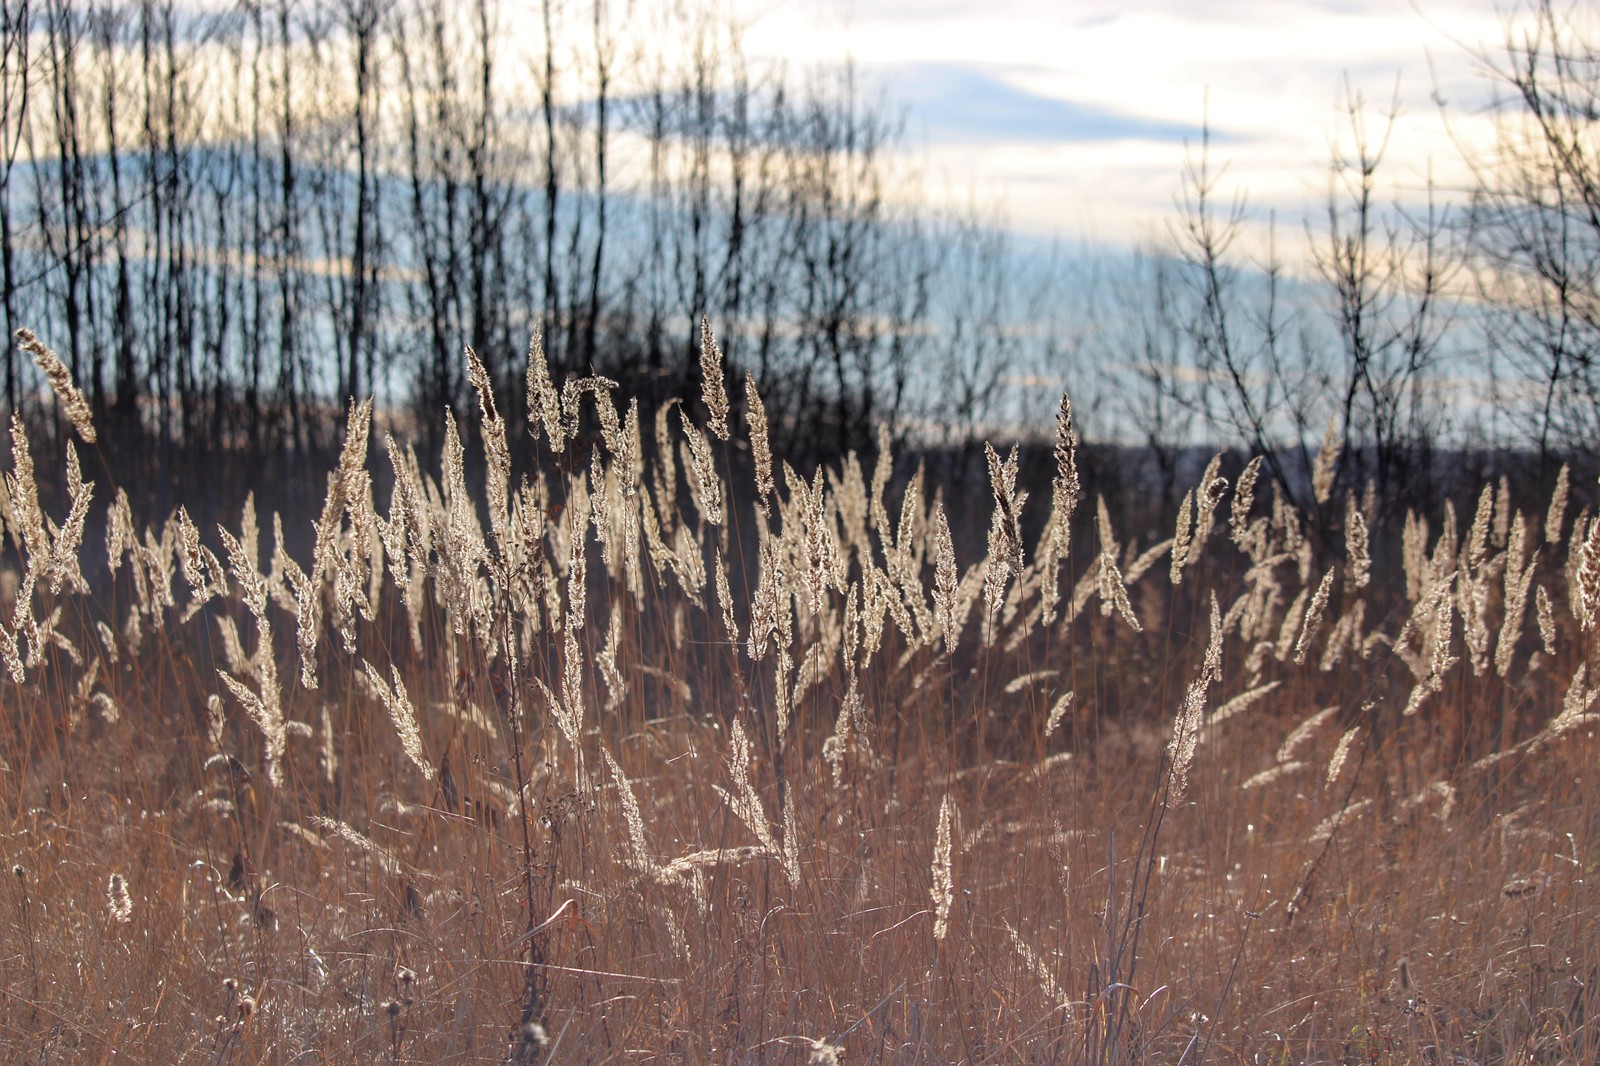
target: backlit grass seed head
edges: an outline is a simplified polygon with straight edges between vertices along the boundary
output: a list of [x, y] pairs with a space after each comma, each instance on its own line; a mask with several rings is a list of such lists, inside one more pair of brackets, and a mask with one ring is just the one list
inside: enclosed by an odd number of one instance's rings
[[1547, 513], [1545, 525], [1545, 541], [1550, 544], [1557, 544], [1561, 542], [1562, 532], [1569, 495], [1570, 485], [1570, 473], [1568, 464], [1563, 464], [1559, 472]]
[[686, 465], [692, 498], [704, 521], [718, 527], [723, 523], [722, 485], [715, 469], [709, 443], [690, 420], [685, 410], [680, 409], [680, 423], [689, 454]]
[[1537, 621], [1543, 650], [1547, 656], [1555, 653], [1555, 641], [1556, 633], [1553, 604], [1547, 591], [1543, 585], [1537, 587], [1535, 596], [1536, 602]]
[[395, 686], [391, 689], [382, 676], [369, 662], [363, 661], [362, 665], [369, 684], [388, 712], [406, 755], [427, 780], [433, 780], [438, 771], [426, 756], [415, 711], [406, 692], [398, 667], [391, 664], [391, 675]]
[[1321, 446], [1313, 464], [1312, 478], [1314, 498], [1318, 504], [1325, 504], [1331, 495], [1341, 450], [1338, 439], [1336, 419], [1330, 418]]
[[930, 894], [934, 907], [934, 938], [942, 942], [947, 936], [954, 889], [953, 874], [953, 834], [952, 829], [953, 805], [947, 793], [941, 804], [931, 870], [932, 880]]
[[1249, 525], [1249, 513], [1254, 503], [1254, 492], [1264, 457], [1259, 455], [1249, 461], [1241, 473], [1235, 488], [1230, 514], [1230, 536], [1236, 545], [1243, 548], [1245, 544]]
[[1593, 629], [1597, 618], [1600, 614], [1600, 517], [1589, 521], [1585, 535], [1580, 545], [1576, 581], [1578, 595], [1575, 613], [1582, 629], [1586, 631]]
[[1052, 706], [1047, 718], [1044, 736], [1048, 737], [1053, 734], [1065, 717], [1071, 706], [1074, 696], [1071, 690], [1059, 697]]
[[1310, 646], [1320, 628], [1323, 615], [1326, 608], [1335, 572], [1332, 567], [1323, 578], [1305, 613], [1299, 637], [1296, 643], [1294, 660], [1297, 665], [1303, 665]]
[[1208, 463], [1196, 492], [1194, 504], [1195, 526], [1193, 538], [1195, 545], [1204, 546], [1209, 540], [1215, 525], [1217, 509], [1227, 494], [1229, 483], [1220, 473], [1222, 453], [1218, 452]]
[[132, 919], [133, 905], [126, 879], [121, 873], [112, 873], [109, 878], [107, 888], [107, 897], [108, 909], [113, 919], [121, 924], [127, 924]]
[[1470, 527], [1467, 540], [1468, 564], [1471, 569], [1476, 570], [1481, 566], [1487, 554], [1495, 509], [1494, 505], [1495, 491], [1493, 485], [1485, 485], [1480, 494], [1473, 521]]
[[1056, 441], [1054, 449], [1055, 469], [1052, 504], [1055, 514], [1054, 521], [1060, 523], [1063, 530], [1069, 527], [1072, 513], [1083, 494], [1076, 458], [1079, 436], [1074, 425], [1071, 401], [1067, 394], [1063, 392], [1058, 415]]
[[764, 511], [775, 488], [767, 418], [763, 403], [752, 374], [747, 373], [745, 381], [746, 405], [746, 419], [750, 434], [751, 450], [756, 488]]
[[624, 814], [629, 846], [628, 861], [632, 869], [641, 873], [652, 869], [654, 865], [647, 842], [641, 812], [631, 784], [610, 750], [602, 745], [601, 752], [607, 767], [612, 776]]
[[955, 598], [959, 579], [955, 562], [952, 535], [942, 502], [936, 501], [934, 507], [934, 534], [935, 582], [933, 595], [934, 609], [940, 631], [944, 637], [947, 649], [953, 649], [959, 638], [955, 617]]
[[708, 318], [702, 316], [700, 361], [702, 376], [702, 398], [709, 414], [708, 428], [719, 440], [728, 441], [730, 434], [728, 419], [730, 407], [725, 387], [723, 369], [723, 356], [714, 338]]
[[1336, 783], [1342, 772], [1350, 753], [1360, 736], [1362, 730], [1360, 726], [1355, 726], [1345, 732], [1341, 737], [1328, 764], [1326, 779], [1327, 784], [1331, 786]]
[[1211, 685], [1221, 680], [1222, 630], [1219, 607], [1214, 593], [1210, 597], [1211, 630], [1207, 650], [1199, 673], [1190, 684], [1176, 717], [1167, 752], [1170, 768], [1170, 784], [1167, 799], [1169, 807], [1181, 803], [1187, 791], [1202, 725], [1207, 693]]
[[1352, 499], [1346, 513], [1345, 531], [1347, 562], [1347, 585], [1352, 591], [1366, 588], [1370, 581], [1371, 561], [1369, 547], [1369, 533], [1366, 519], [1361, 510], [1355, 507]]
[[1191, 490], [1185, 494], [1178, 511], [1171, 551], [1170, 581], [1175, 585], [1181, 584], [1183, 571], [1189, 559], [1193, 526], [1193, 506], [1194, 494]]
[[32, 357], [35, 363], [45, 375], [52, 390], [80, 438], [86, 443], [95, 443], [97, 438], [92, 421], [92, 409], [86, 399], [74, 384], [70, 371], [55, 353], [29, 329], [23, 328], [17, 330], [15, 335], [21, 349]]
[[558, 453], [564, 451], [566, 439], [562, 421], [560, 398], [552, 381], [540, 330], [536, 327], [530, 339], [526, 377], [527, 399], [530, 421], [537, 416], [552, 451]]
[[1021, 573], [1024, 565], [1022, 540], [1019, 525], [1020, 512], [1028, 493], [1017, 493], [1018, 448], [1014, 445], [1009, 456], [1002, 461], [991, 445], [986, 443], [985, 448], [995, 508], [988, 540], [988, 573], [985, 580], [984, 593], [990, 614], [998, 609], [1006, 585], [1012, 575]]

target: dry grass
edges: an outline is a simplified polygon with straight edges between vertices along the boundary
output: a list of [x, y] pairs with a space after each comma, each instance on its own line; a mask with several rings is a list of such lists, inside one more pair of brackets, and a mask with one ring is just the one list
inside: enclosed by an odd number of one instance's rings
[[[1121, 541], [1105, 508], [1085, 525], [1066, 404], [1050, 518], [1037, 546], [1020, 540], [1027, 501], [1013, 460], [988, 453], [996, 500], [986, 560], [959, 560], [937, 486], [849, 463], [807, 481], [766, 456], [759, 404], [745, 394], [757, 479], [730, 481], [740, 450], [715, 356], [701, 403], [667, 409], [654, 427], [664, 446], [646, 469], [637, 407], [620, 416], [607, 381], [551, 383], [537, 348], [529, 385], [550, 472], [514, 478], [503, 419], [483, 396], [484, 471], [471, 477], [455, 425], [437, 474], [394, 441], [369, 455], [370, 405], [352, 409], [348, 444], [316, 529], [314, 558], [290, 559], [275, 517], [202, 532], [183, 516], [137, 531], [125, 496], [105, 511], [113, 584], [92, 590], [79, 571], [93, 486], [68, 464], [66, 516], [44, 514], [20, 424], [2, 503], [10, 563], [0, 644], [7, 665], [0, 904], [0, 1052], [8, 1061], [845, 1062], [1574, 1062], [1600, 1055], [1593, 708], [1598, 523], [1559, 504], [1526, 516], [1490, 488], [1467, 529], [1414, 516], [1396, 545], [1361, 510], [1329, 507], [1315, 524], [1249, 475], [1236, 495], [1214, 465], [1183, 507], [1178, 546]], [[567, 444], [592, 409], [604, 444], [579, 466]], [[387, 512], [374, 509], [371, 470], [393, 467]]]

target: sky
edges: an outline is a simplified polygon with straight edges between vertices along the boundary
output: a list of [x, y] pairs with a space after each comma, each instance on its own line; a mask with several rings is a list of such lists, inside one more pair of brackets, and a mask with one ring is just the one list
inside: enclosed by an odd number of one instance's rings
[[1413, 204], [1423, 199], [1430, 177], [1444, 200], [1458, 198], [1468, 183], [1461, 145], [1477, 152], [1491, 142], [1490, 85], [1478, 55], [1502, 49], [1512, 5], [1505, 0], [1136, 0], [992, 0], [982, 5], [944, 0], [737, 0], [750, 25], [743, 42], [753, 57], [803, 64], [853, 59], [863, 79], [905, 112], [907, 146], [926, 174], [924, 193], [938, 203], [996, 205], [1020, 233], [1123, 246], [1159, 240], [1176, 217], [1185, 159], [1196, 159], [1202, 127], [1210, 124], [1212, 167], [1224, 167], [1220, 192], [1244, 196], [1258, 219], [1272, 212], [1290, 238], [1326, 207], [1332, 154], [1351, 146], [1350, 125], [1342, 119], [1348, 92], [1364, 99], [1368, 133], [1381, 137], [1390, 105], [1398, 97], [1398, 116], [1378, 183], [1386, 199]]

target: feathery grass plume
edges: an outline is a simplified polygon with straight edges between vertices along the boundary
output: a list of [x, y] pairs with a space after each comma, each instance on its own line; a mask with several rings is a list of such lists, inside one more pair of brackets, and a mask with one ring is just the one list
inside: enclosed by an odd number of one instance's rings
[[207, 738], [214, 750], [221, 751], [226, 727], [226, 719], [224, 706], [220, 696], [214, 693], [209, 695], [206, 700], [206, 726]]
[[870, 528], [877, 533], [887, 555], [894, 532], [890, 524], [885, 503], [885, 496], [893, 471], [892, 441], [887, 423], [879, 423], [877, 435], [877, 455], [875, 460], [868, 502]]
[[[1102, 548], [1096, 568], [1096, 589], [1101, 600], [1101, 614], [1108, 617], [1115, 611], [1136, 632], [1143, 632], [1143, 626], [1134, 612], [1127, 593], [1126, 584], [1117, 562], [1117, 555], [1120, 550], [1113, 534], [1103, 496], [1097, 499], [1097, 520]], [[1072, 613], [1075, 618], [1077, 611], [1076, 604]]]
[[1216, 511], [1226, 494], [1229, 484], [1228, 480], [1220, 474], [1222, 453], [1218, 451], [1209, 462], [1195, 491], [1194, 511], [1195, 519], [1193, 542], [1194, 547], [1205, 547], [1215, 527]]
[[[1578, 595], [1574, 604], [1576, 618], [1585, 632], [1593, 629], [1600, 614], [1600, 517], [1589, 520], [1579, 547], [1575, 581]], [[1579, 532], [1575, 526], [1574, 537]]]
[[1293, 774], [1306, 769], [1308, 764], [1302, 761], [1291, 761], [1284, 763], [1278, 763], [1246, 779], [1240, 786], [1242, 790], [1250, 790], [1265, 787]]
[[1323, 657], [1318, 665], [1319, 670], [1324, 673], [1331, 672], [1348, 650], [1364, 659], [1366, 652], [1362, 629], [1365, 618], [1366, 601], [1358, 599], [1340, 616], [1325, 645]]
[[1589, 715], [1589, 711], [1600, 697], [1600, 689], [1589, 689], [1586, 684], [1587, 663], [1580, 663], [1574, 675], [1564, 698], [1561, 712], [1551, 720], [1529, 746], [1530, 751], [1537, 751], [1584, 724]]
[[952, 830], [953, 806], [948, 792], [941, 803], [931, 870], [932, 880], [930, 894], [934, 907], [934, 936], [937, 941], [943, 941], [948, 934], [949, 917], [954, 898], [953, 861], [953, 835]]
[[1037, 982], [1047, 998], [1059, 1009], [1070, 1009], [1070, 997], [1061, 989], [1049, 967], [1033, 948], [1023, 941], [1016, 929], [1009, 922], [1002, 919], [1002, 923], [1008, 934], [1014, 951]]
[[1353, 496], [1347, 504], [1345, 524], [1345, 536], [1348, 565], [1346, 577], [1347, 587], [1352, 591], [1366, 588], [1370, 581], [1371, 560], [1369, 546], [1369, 532], [1365, 515], [1355, 506]]
[[1564, 463], [1560, 469], [1550, 502], [1545, 523], [1545, 541], [1549, 544], [1560, 544], [1569, 494], [1569, 482], [1570, 476], [1569, 465]]
[[1294, 660], [1297, 665], [1303, 665], [1311, 643], [1320, 628], [1322, 619], [1328, 600], [1336, 568], [1330, 568], [1321, 581], [1306, 611], [1295, 648]]
[[1124, 574], [1124, 582], [1130, 586], [1135, 585], [1154, 565], [1161, 557], [1168, 554], [1174, 546], [1174, 540], [1170, 538], [1156, 543], [1146, 549], [1129, 564]]
[[746, 405], [746, 420], [750, 435], [751, 450], [755, 481], [761, 508], [765, 512], [769, 505], [769, 499], [775, 489], [767, 416], [753, 374], [747, 371], [745, 383]]
[[1520, 638], [1529, 592], [1536, 567], [1531, 563], [1518, 567], [1513, 559], [1508, 564], [1504, 574], [1503, 620], [1496, 647], [1495, 661], [1496, 675], [1502, 678], [1507, 678], [1517, 642]]
[[1175, 585], [1181, 584], [1183, 571], [1189, 558], [1193, 528], [1193, 509], [1194, 493], [1191, 489], [1185, 494], [1178, 511], [1171, 551], [1170, 581]]
[[283, 786], [283, 765], [286, 757], [287, 731], [273, 649], [272, 629], [268, 610], [267, 583], [251, 563], [242, 545], [223, 527], [218, 528], [229, 557], [229, 565], [241, 590], [241, 598], [256, 622], [257, 650], [253, 658], [254, 690], [225, 671], [217, 671], [229, 691], [240, 703], [261, 731], [265, 740], [269, 780], [275, 788]]
[[438, 771], [426, 756], [415, 711], [406, 692], [398, 667], [391, 663], [392, 690], [372, 664], [363, 659], [362, 664], [369, 684], [387, 710], [406, 755], [427, 780], [433, 781]]
[[835, 789], [842, 788], [844, 764], [852, 756], [859, 761], [871, 762], [872, 749], [868, 732], [867, 710], [859, 690], [857, 671], [852, 664], [845, 696], [841, 702], [833, 734], [824, 741], [823, 754], [831, 769]]
[[1332, 491], [1341, 451], [1337, 433], [1337, 419], [1330, 418], [1321, 446], [1313, 464], [1312, 479], [1314, 500], [1319, 504], [1326, 504]]
[[675, 459], [676, 450], [671, 432], [670, 413], [681, 401], [675, 398], [669, 400], [656, 410], [655, 428], [656, 453], [654, 459], [653, 476], [655, 491], [655, 504], [659, 512], [659, 518], [666, 532], [671, 532], [677, 524], [677, 506], [678, 474]]
[[1249, 513], [1254, 503], [1255, 488], [1265, 456], [1258, 455], [1250, 460], [1243, 469], [1236, 484], [1229, 518], [1231, 540], [1243, 550], [1246, 544], [1249, 525]]
[[344, 821], [321, 815], [313, 815], [307, 820], [317, 829], [371, 855], [378, 861], [380, 868], [390, 875], [401, 873], [402, 865], [396, 857], [369, 837], [363, 834]]
[[702, 374], [702, 397], [709, 414], [708, 428], [719, 440], [728, 441], [730, 434], [728, 419], [730, 406], [724, 384], [723, 355], [714, 338], [708, 317], [702, 316], [701, 334], [700, 366]]
[[1247, 710], [1262, 698], [1278, 688], [1283, 682], [1276, 680], [1253, 687], [1219, 705], [1206, 724], [1213, 728], [1225, 721]]
[[773, 537], [764, 535], [758, 546], [757, 586], [749, 604], [747, 650], [751, 661], [761, 661], [767, 654], [770, 639], [779, 632], [780, 611], [788, 614], [790, 601], [784, 590], [784, 561], [780, 553], [780, 546]]
[[607, 712], [614, 712], [621, 706], [626, 697], [628, 689], [626, 679], [618, 663], [622, 631], [622, 613], [617, 602], [613, 602], [608, 623], [606, 640], [596, 658], [596, 662], [607, 690], [605, 708]]
[[1275, 756], [1275, 760], [1280, 763], [1286, 763], [1292, 761], [1300, 746], [1306, 742], [1323, 724], [1339, 713], [1340, 709], [1337, 705], [1323, 708], [1311, 715], [1290, 732], [1280, 746]]
[[1349, 754], [1362, 731], [1362, 727], [1358, 725], [1346, 730], [1340, 738], [1330, 759], [1327, 770], [1326, 782], [1330, 787], [1336, 783], [1348, 759]]
[[936, 500], [934, 506], [934, 551], [935, 561], [934, 610], [939, 630], [943, 634], [947, 650], [953, 650], [959, 640], [959, 630], [956, 624], [955, 605], [958, 577], [955, 561], [952, 535], [942, 502]]
[[52, 594], [59, 594], [64, 584], [81, 593], [87, 593], [89, 589], [82, 575], [78, 556], [95, 482], [81, 482], [74, 492], [69, 512], [52, 541], [44, 572]]
[[1053, 704], [1047, 718], [1044, 735], [1050, 737], [1060, 725], [1071, 706], [1074, 698], [1074, 692], [1070, 690], [1059, 698]]
[[920, 552], [923, 546], [923, 526], [924, 514], [921, 504], [925, 467], [919, 462], [916, 472], [905, 487], [892, 550], [885, 549], [887, 571], [902, 588], [919, 588], [916, 598], [920, 598], [920, 588], [915, 575], [920, 568]]
[[131, 505], [126, 491], [119, 487], [114, 501], [107, 515], [107, 554], [110, 572], [113, 576], [119, 572], [127, 557], [135, 548], [138, 542], [131, 511]]
[[1303, 622], [1308, 600], [1312, 594], [1310, 587], [1306, 586], [1301, 588], [1283, 616], [1273, 650], [1275, 658], [1281, 662], [1289, 658], [1293, 651], [1299, 635], [1303, 630]]
[[[1449, 577], [1438, 581], [1426, 599], [1419, 606], [1417, 614], [1428, 618], [1425, 645], [1429, 652], [1426, 672], [1412, 691], [1402, 714], [1406, 717], [1414, 716], [1428, 696], [1441, 691], [1445, 673], [1459, 660], [1449, 654], [1452, 636], [1455, 598], [1452, 594], [1454, 581]], [[1401, 641], [1397, 638], [1396, 644], [1397, 650]]]
[[689, 452], [686, 468], [692, 499], [703, 520], [714, 526], [721, 526], [724, 520], [721, 495], [722, 485], [715, 469], [709, 443], [689, 419], [685, 411], [680, 409], [680, 419], [683, 436]]
[[1083, 496], [1080, 476], [1075, 455], [1080, 441], [1074, 422], [1071, 401], [1064, 391], [1059, 407], [1056, 438], [1054, 449], [1055, 471], [1052, 487], [1052, 506], [1059, 514], [1059, 520], [1064, 528], [1069, 526], [1073, 511]]
[[1222, 629], [1215, 592], [1210, 595], [1210, 636], [1206, 653], [1199, 673], [1191, 682], [1176, 717], [1167, 751], [1170, 769], [1169, 790], [1165, 803], [1170, 807], [1181, 803], [1186, 793], [1200, 735], [1207, 693], [1211, 685], [1221, 681]]
[[202, 546], [200, 532], [184, 507], [180, 506], [176, 514], [178, 534], [176, 555], [180, 570], [193, 593], [193, 599], [185, 618], [190, 617], [223, 590], [218, 587], [221, 583], [216, 577], [217, 571], [213, 566], [213, 560]]
[[873, 549], [868, 534], [869, 500], [862, 469], [856, 451], [850, 450], [844, 458], [841, 471], [829, 473], [829, 480], [842, 532], [843, 544], [847, 552], [870, 563]]
[[19, 538], [29, 557], [29, 570], [34, 569], [36, 556], [41, 563], [49, 553], [50, 537], [46, 528], [43, 512], [39, 503], [35, 471], [26, 430], [18, 415], [12, 413], [11, 432], [13, 447], [13, 472], [4, 477], [13, 512], [8, 525], [15, 540]]
[[1546, 588], [1542, 585], [1536, 588], [1536, 613], [1543, 651], [1547, 655], [1554, 655], [1556, 632], [1553, 605]]
[[[301, 682], [303, 687], [314, 690], [318, 687], [316, 652], [322, 627], [323, 585], [325, 575], [338, 575], [343, 567], [338, 549], [341, 515], [354, 503], [347, 497], [365, 474], [365, 454], [373, 402], [370, 398], [359, 405], [351, 400], [346, 435], [338, 468], [330, 478], [321, 516], [314, 524], [315, 544], [310, 569], [297, 591], [298, 645], [301, 657]], [[345, 632], [347, 647], [353, 644], [347, 619]]]
[[1054, 448], [1055, 472], [1052, 484], [1052, 500], [1051, 511], [1036, 564], [1040, 568], [1041, 586], [1041, 620], [1047, 625], [1054, 623], [1059, 594], [1059, 563], [1068, 553], [1071, 535], [1071, 519], [1077, 504], [1083, 495], [1076, 455], [1079, 437], [1074, 425], [1070, 398], [1063, 392], [1058, 416], [1056, 440]]
[[511, 462], [505, 422], [499, 414], [492, 380], [482, 361], [469, 344], [463, 350], [468, 366], [468, 379], [479, 400], [486, 469], [486, 491], [491, 528], [503, 557], [509, 548], [511, 540], [509, 495], [510, 487]]
[[627, 828], [629, 851], [625, 864], [633, 871], [640, 873], [652, 870], [654, 866], [644, 829], [641, 812], [630, 781], [608, 747], [602, 743], [601, 753], [615, 784]]
[[1412, 510], [1408, 508], [1402, 532], [1402, 559], [1405, 576], [1407, 601], [1415, 603], [1426, 593], [1429, 580], [1427, 569], [1427, 543], [1429, 536], [1427, 520], [1419, 516]]
[[750, 742], [740, 720], [735, 717], [730, 735], [730, 752], [727, 759], [727, 764], [734, 787], [732, 792], [713, 785], [715, 790], [752, 833], [769, 855], [781, 858], [782, 850], [773, 834], [760, 800], [749, 778], [749, 764], [751, 757]]
[[540, 328], [536, 325], [530, 339], [526, 377], [527, 401], [531, 426], [533, 415], [538, 416], [551, 450], [559, 454], [565, 449], [566, 437], [563, 425], [560, 398], [551, 379], [547, 357], [543, 348]]
[[715, 553], [715, 586], [718, 603], [720, 608], [722, 625], [730, 642], [736, 646], [740, 643], [740, 636], [734, 613], [733, 600], [723, 551], [719, 550]]
[[[568, 573], [566, 607], [563, 623], [568, 630], [581, 630], [585, 624], [587, 609], [587, 532], [590, 522], [591, 497], [586, 492], [574, 491], [569, 499], [564, 518], [568, 525], [567, 550]], [[581, 474], [574, 481], [581, 480]]]
[[1007, 459], [1003, 460], [986, 441], [985, 450], [995, 508], [988, 540], [988, 570], [983, 591], [991, 615], [998, 609], [1007, 583], [1012, 575], [1021, 573], [1024, 565], [1022, 541], [1019, 526], [1020, 511], [1027, 498], [1027, 492], [1017, 493], [1018, 448], [1014, 445]]
[[1049, 680], [1059, 676], [1059, 671], [1054, 669], [1044, 669], [1017, 676], [1003, 686], [1003, 692], [1009, 695], [1018, 693], [1036, 685], [1040, 681]]
[[92, 420], [92, 407], [74, 384], [70, 371], [55, 353], [28, 328], [18, 328], [15, 335], [21, 349], [32, 357], [35, 363], [45, 375], [54, 394], [80, 438], [86, 443], [93, 444], [97, 439]]
[[819, 467], [809, 485], [785, 465], [791, 496], [799, 505], [807, 601], [812, 614], [822, 615], [829, 587], [834, 586], [839, 552], [836, 533], [827, 502], [823, 471]]
[[120, 924], [127, 924], [132, 920], [133, 904], [126, 879], [123, 874], [115, 872], [110, 875], [107, 885], [107, 897], [108, 909], [112, 918]]
[[1502, 549], [1506, 547], [1512, 514], [1512, 510], [1509, 477], [1503, 474], [1499, 480], [1495, 501], [1491, 535], [1491, 541], [1495, 548]]
[[1321, 822], [1307, 839], [1307, 843], [1314, 845], [1330, 839], [1335, 832], [1347, 822], [1353, 820], [1363, 814], [1373, 806], [1374, 801], [1370, 798], [1361, 800], [1335, 811]]
[[577, 770], [581, 775], [583, 759], [582, 742], [584, 713], [583, 688], [583, 653], [574, 628], [569, 625], [564, 633], [559, 722], [577, 757]]
[[1469, 529], [1467, 541], [1467, 552], [1468, 566], [1473, 570], [1478, 570], [1487, 554], [1494, 512], [1494, 486], [1485, 485], [1479, 497], [1473, 521]]

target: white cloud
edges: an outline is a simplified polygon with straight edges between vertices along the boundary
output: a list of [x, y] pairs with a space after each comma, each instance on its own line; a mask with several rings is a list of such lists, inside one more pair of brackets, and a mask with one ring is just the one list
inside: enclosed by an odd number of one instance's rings
[[[1206, 115], [1215, 134], [1213, 164], [1227, 164], [1226, 187], [1288, 214], [1316, 214], [1327, 190], [1330, 149], [1338, 137], [1345, 80], [1366, 99], [1374, 133], [1399, 78], [1401, 112], [1386, 162], [1390, 197], [1418, 198], [1429, 174], [1446, 189], [1466, 184], [1460, 155], [1432, 99], [1436, 89], [1450, 101], [1456, 137], [1476, 146], [1488, 143], [1489, 120], [1471, 113], [1489, 94], [1467, 45], [1494, 50], [1505, 34], [1502, 0], [1443, 0], [1414, 7], [1389, 0], [1170, 0], [1140, 3], [1127, 0], [998, 0], [976, 17], [974, 5], [910, 0], [817, 0], [747, 9], [755, 19], [744, 42], [758, 57], [829, 64], [848, 54], [870, 78], [883, 79], [894, 95], [896, 70], [968, 67], [1012, 91], [1042, 123], [1052, 121], [1040, 101], [1127, 119], [1128, 137], [1084, 136], [1070, 123], [1059, 123], [1063, 136], [978, 137], [955, 123], [917, 114], [918, 103], [949, 107], [947, 93], [922, 102], [909, 92], [910, 131], [922, 133], [935, 182], [963, 203], [974, 192], [1004, 200], [1016, 225], [1026, 230], [1113, 240], [1135, 239], [1163, 226], [1179, 188], [1186, 150], [1170, 129], [1197, 126]], [[1301, 225], [1280, 215], [1280, 232]]]

